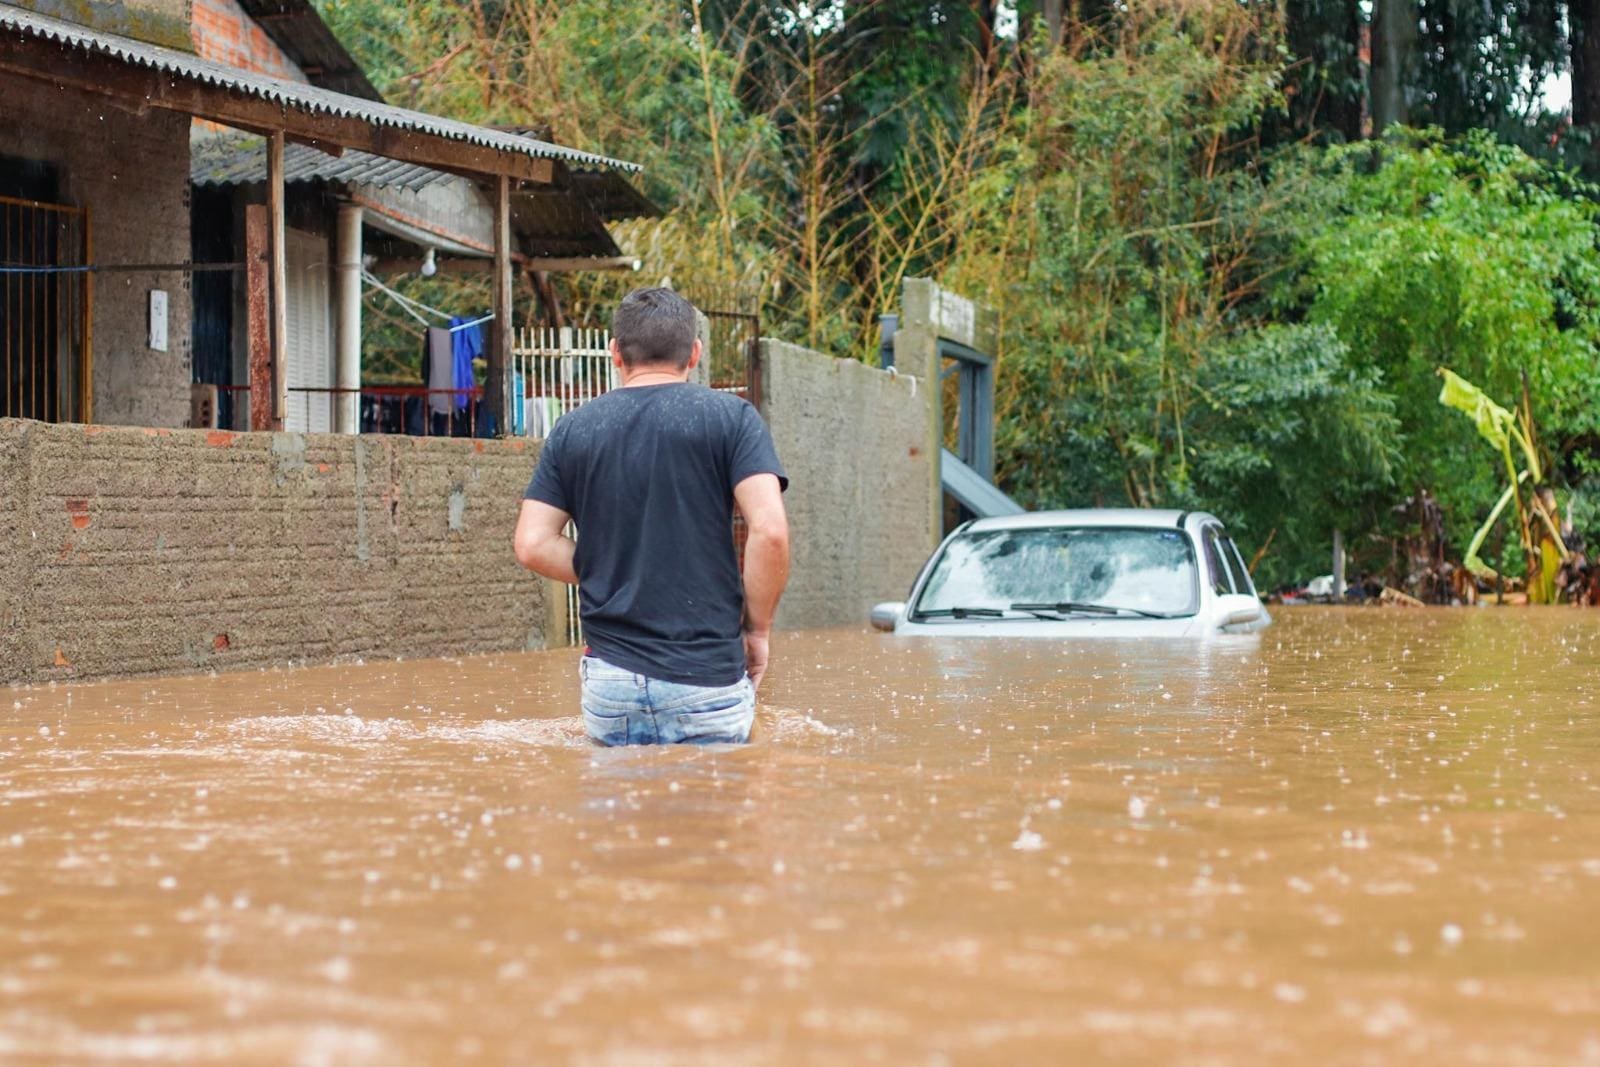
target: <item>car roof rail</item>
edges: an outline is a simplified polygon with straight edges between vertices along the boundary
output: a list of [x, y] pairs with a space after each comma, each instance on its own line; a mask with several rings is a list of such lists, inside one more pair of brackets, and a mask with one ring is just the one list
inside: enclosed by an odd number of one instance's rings
[[1179, 515], [1176, 521], [1176, 527], [1180, 530], [1184, 528], [1187, 519], [1192, 512], [1187, 511], [1182, 511]]

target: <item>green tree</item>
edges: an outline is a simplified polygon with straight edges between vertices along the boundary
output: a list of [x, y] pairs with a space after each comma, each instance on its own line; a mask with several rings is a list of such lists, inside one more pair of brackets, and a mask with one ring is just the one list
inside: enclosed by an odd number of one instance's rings
[[1000, 478], [1017, 499], [1032, 507], [1102, 505], [1209, 507], [1238, 526], [1248, 543], [1278, 532], [1265, 580], [1291, 575], [1323, 556], [1331, 526], [1371, 508], [1391, 480], [1396, 432], [1391, 407], [1374, 374], [1352, 370], [1346, 346], [1331, 327], [1274, 324], [1265, 294], [1294, 244], [1277, 221], [1317, 190], [1304, 172], [1264, 181], [1260, 147], [1249, 132], [1277, 101], [1283, 63], [1276, 24], [1244, 9], [1220, 6], [1196, 11], [1148, 9], [1092, 34], [1093, 47], [1057, 52], [1042, 62], [1016, 130], [971, 189], [972, 209], [954, 277], [958, 285], [1002, 309], [1004, 346], [998, 395]]
[[1435, 367], [1448, 365], [1496, 396], [1520, 396], [1525, 375], [1547, 449], [1560, 458], [1600, 426], [1600, 363], [1596, 311], [1600, 304], [1600, 258], [1595, 245], [1596, 208], [1585, 185], [1482, 132], [1451, 141], [1434, 132], [1406, 132], [1376, 149], [1350, 146], [1308, 158], [1309, 173], [1294, 175], [1323, 187], [1324, 200], [1285, 220], [1296, 231], [1300, 272], [1280, 292], [1282, 311], [1330, 327], [1349, 348], [1356, 369], [1376, 376], [1392, 396], [1403, 433], [1402, 485], [1427, 487], [1442, 502], [1458, 547], [1499, 494], [1498, 473], [1483, 462], [1471, 425], [1438, 406]]

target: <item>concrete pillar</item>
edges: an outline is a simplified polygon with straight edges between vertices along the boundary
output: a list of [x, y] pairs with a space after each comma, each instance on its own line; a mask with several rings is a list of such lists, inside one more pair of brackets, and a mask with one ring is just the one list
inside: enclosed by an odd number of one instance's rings
[[362, 318], [362, 280], [363, 243], [362, 239], [363, 209], [359, 205], [341, 204], [338, 209], [336, 237], [337, 280], [336, 285], [337, 360], [336, 385], [341, 390], [351, 390], [337, 394], [335, 429], [338, 433], [354, 434], [360, 431], [360, 410]]
[[708, 317], [696, 308], [696, 335], [702, 345], [702, 356], [700, 362], [691, 372], [689, 378], [691, 382], [709, 387], [714, 382], [711, 375], [712, 345], [712, 336]]
[[893, 364], [899, 373], [919, 379], [918, 399], [927, 406], [928, 429], [925, 446], [931, 458], [930, 514], [926, 531], [918, 531], [930, 552], [943, 537], [943, 499], [941, 464], [944, 436], [944, 416], [940, 375], [943, 361], [940, 351], [941, 338], [985, 355], [994, 355], [998, 344], [998, 316], [995, 310], [948, 291], [926, 278], [908, 278], [904, 281], [901, 313], [892, 341]]

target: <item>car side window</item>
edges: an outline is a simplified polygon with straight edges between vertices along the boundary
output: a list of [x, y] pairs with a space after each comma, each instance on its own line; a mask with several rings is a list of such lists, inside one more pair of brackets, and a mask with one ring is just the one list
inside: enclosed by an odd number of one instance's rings
[[1216, 595], [1223, 596], [1232, 594], [1234, 590], [1217, 541], [1217, 528], [1209, 525], [1203, 528], [1202, 540], [1208, 576]]
[[1222, 538], [1221, 550], [1230, 571], [1235, 592], [1254, 596], [1256, 595], [1251, 578], [1236, 544], [1230, 536], [1224, 534]]

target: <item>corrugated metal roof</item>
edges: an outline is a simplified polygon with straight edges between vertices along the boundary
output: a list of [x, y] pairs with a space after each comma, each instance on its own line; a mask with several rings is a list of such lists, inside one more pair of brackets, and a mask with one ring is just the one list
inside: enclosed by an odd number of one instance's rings
[[374, 125], [415, 132], [533, 158], [550, 158], [574, 166], [637, 171], [638, 165], [542, 141], [342, 94], [327, 89], [240, 70], [173, 49], [95, 30], [0, 3], [0, 27], [28, 37], [50, 41], [88, 53], [109, 56], [127, 65], [158, 70], [182, 79], [235, 91], [303, 112], [349, 118]]
[[[441, 181], [460, 180], [453, 175], [423, 166], [352, 150], [336, 157], [306, 145], [291, 143], [284, 147], [284, 180], [288, 183], [335, 182], [399, 188], [415, 191]], [[194, 184], [222, 186], [258, 183], [266, 180], [266, 142], [262, 137], [205, 136], [194, 141], [191, 148], [191, 180]]]
[[[545, 235], [587, 233], [599, 223], [659, 215], [661, 211], [619, 174], [601, 171], [571, 171], [559, 184], [528, 186], [513, 195], [516, 214], [536, 232]], [[306, 145], [290, 143], [284, 148], [285, 181], [290, 184], [320, 182], [418, 191], [440, 182], [466, 180], [444, 172], [351, 149], [338, 158]], [[249, 185], [266, 181], [266, 142], [261, 137], [220, 134], [196, 138], [191, 147], [191, 182], [201, 186]]]

